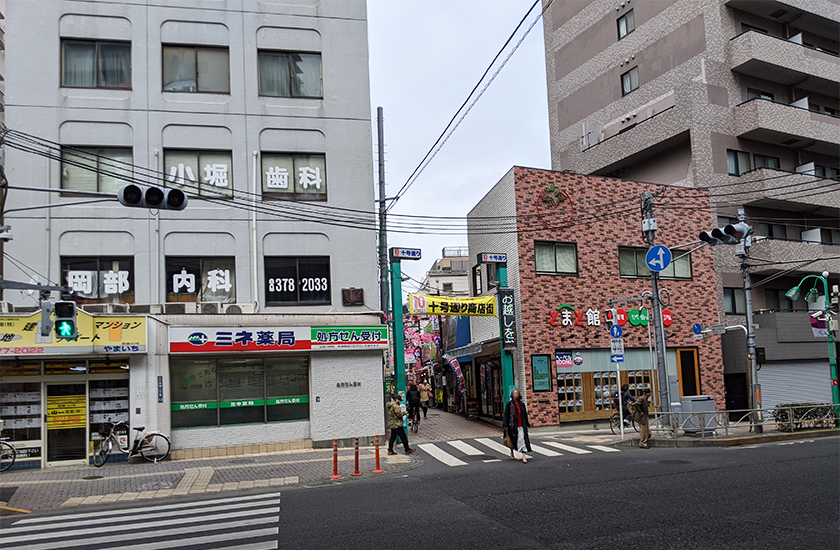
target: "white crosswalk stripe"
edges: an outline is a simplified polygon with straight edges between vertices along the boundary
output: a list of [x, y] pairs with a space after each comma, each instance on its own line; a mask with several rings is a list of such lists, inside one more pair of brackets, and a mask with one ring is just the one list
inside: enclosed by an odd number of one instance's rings
[[149, 506], [141, 505], [126, 509], [108, 510], [20, 519], [3, 530], [0, 550], [52, 550], [56, 548], [68, 549], [91, 546], [127, 550], [207, 548], [258, 550], [269, 550], [278, 548], [280, 493], [265, 494]]
[[[510, 450], [499, 441], [492, 438], [477, 438], [469, 441], [456, 440], [434, 443], [426, 443], [418, 445], [419, 449], [432, 458], [450, 467], [470, 465], [468, 460], [473, 459], [473, 464], [484, 463], [502, 462], [499, 457], [510, 457]], [[566, 453], [578, 455], [592, 455], [594, 451], [609, 453], [617, 453], [621, 450], [604, 445], [583, 445], [579, 447], [548, 440], [540, 440], [538, 444], [531, 443], [532, 452], [527, 454], [528, 458], [532, 455], [539, 455], [550, 458], [562, 457]], [[515, 451], [515, 458], [519, 460], [523, 455]]]

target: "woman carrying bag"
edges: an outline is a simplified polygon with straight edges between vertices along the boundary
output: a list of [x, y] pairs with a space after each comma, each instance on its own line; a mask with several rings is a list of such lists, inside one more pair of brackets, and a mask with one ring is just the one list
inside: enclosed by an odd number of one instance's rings
[[510, 448], [510, 458], [515, 460], [514, 450], [522, 453], [522, 459], [523, 463], [527, 463], [527, 458], [525, 452], [531, 452], [531, 448], [528, 433], [528, 428], [529, 424], [526, 407], [524, 403], [522, 403], [520, 394], [516, 388], [511, 391], [511, 399], [506, 405], [504, 414], [503, 427], [505, 430], [505, 445]]

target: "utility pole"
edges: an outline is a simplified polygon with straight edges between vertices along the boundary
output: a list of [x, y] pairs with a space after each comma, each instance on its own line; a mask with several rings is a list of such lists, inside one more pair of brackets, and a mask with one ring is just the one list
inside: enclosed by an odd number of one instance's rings
[[[652, 316], [648, 322], [652, 324], [656, 357], [659, 401], [662, 412], [670, 412], [671, 404], [671, 382], [667, 373], [666, 354], [666, 342], [664, 330], [662, 323], [662, 310], [659, 295], [659, 273], [651, 270], [652, 294], [651, 298], [652, 306]], [[653, 216], [653, 198], [663, 191], [660, 190], [654, 193], [645, 191], [643, 195], [643, 204], [642, 211], [643, 215], [642, 226], [644, 238], [650, 248], [654, 247], [657, 224], [656, 220]]]
[[[747, 345], [750, 379], [751, 394], [750, 399], [750, 407], [756, 410], [754, 421], [754, 427], [755, 433], [763, 433], [760, 386], [758, 380], [756, 361], [755, 336], [751, 296], [751, 286], [749, 256], [749, 249], [751, 245], [751, 237], [748, 233], [741, 240], [736, 249], [736, 253], [741, 261], [746, 307], [747, 337]], [[738, 209], [738, 221], [745, 224], [745, 209]]]
[[384, 149], [384, 123], [383, 108], [378, 106], [377, 111], [378, 157], [379, 193], [378, 207], [379, 205], [379, 255], [380, 277], [380, 301], [381, 309], [387, 316], [389, 308], [388, 260], [387, 237], [386, 214], [385, 166]]

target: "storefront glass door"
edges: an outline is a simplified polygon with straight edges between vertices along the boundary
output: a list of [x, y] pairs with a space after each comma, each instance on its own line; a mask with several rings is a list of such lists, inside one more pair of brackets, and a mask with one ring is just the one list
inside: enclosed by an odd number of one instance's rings
[[46, 399], [47, 459], [48, 463], [71, 461], [85, 462], [87, 455], [87, 446], [86, 427], [87, 423], [86, 390], [86, 383], [74, 383], [70, 384], [46, 384]]

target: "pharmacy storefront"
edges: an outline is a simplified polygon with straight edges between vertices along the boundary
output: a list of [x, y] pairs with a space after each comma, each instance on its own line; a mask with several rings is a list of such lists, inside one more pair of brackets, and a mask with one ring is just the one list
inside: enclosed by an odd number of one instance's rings
[[289, 326], [267, 324], [251, 326], [170, 326], [168, 330], [169, 414], [174, 448], [206, 448], [303, 440], [323, 440], [376, 435], [381, 430], [382, 351], [387, 348], [387, 329], [383, 326]]
[[0, 316], [0, 417], [3, 421], [3, 435], [16, 447], [17, 457], [14, 469], [42, 468], [46, 466], [87, 463], [90, 451], [107, 422], [129, 421], [131, 405], [130, 376], [133, 369], [142, 368], [146, 361], [147, 325], [145, 317], [127, 316], [94, 316], [79, 310], [77, 316], [78, 338], [74, 340], [58, 340], [54, 334], [44, 337], [40, 335], [41, 314]]

